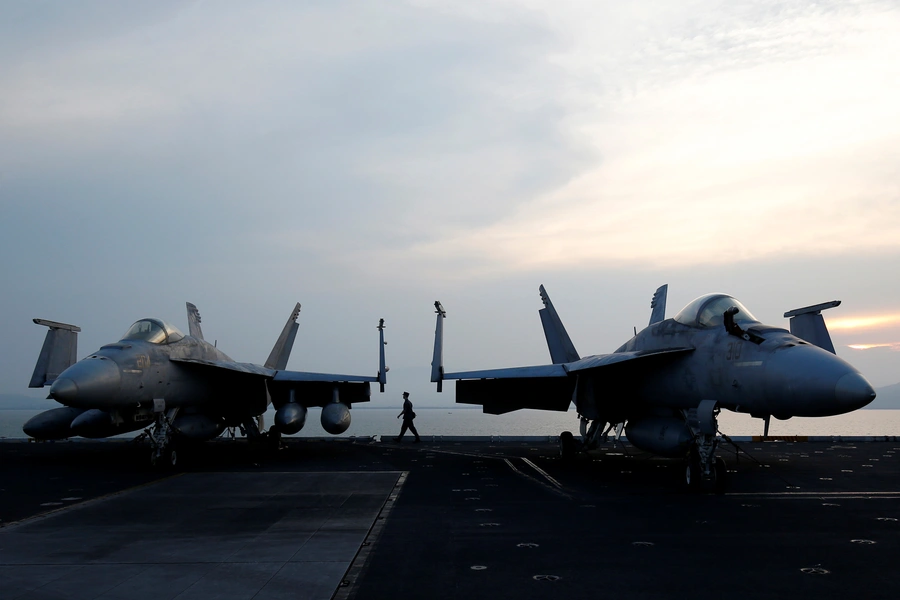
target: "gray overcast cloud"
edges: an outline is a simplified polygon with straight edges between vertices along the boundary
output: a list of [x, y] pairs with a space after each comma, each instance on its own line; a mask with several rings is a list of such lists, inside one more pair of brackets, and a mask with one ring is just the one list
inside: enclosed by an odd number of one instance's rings
[[682, 3], [534, 2], [153, 2], [0, 2], [0, 190], [4, 336], [0, 393], [23, 393], [44, 335], [30, 318], [47, 318], [81, 325], [80, 356], [117, 338], [138, 318], [158, 315], [185, 329], [184, 301], [199, 305], [206, 335], [237, 360], [263, 361], [296, 300], [304, 304], [290, 369], [375, 372], [377, 318], [387, 319], [389, 388], [376, 402], [395, 403], [405, 388], [427, 402], [452, 403], [451, 393], [439, 398], [428, 384], [435, 298], [448, 308], [446, 363], [451, 368], [497, 367], [548, 361], [538, 317], [537, 285], [544, 282], [581, 353], [610, 352], [648, 320], [650, 296], [659, 284], [670, 283], [669, 316], [702, 292], [725, 291], [736, 295], [762, 320], [782, 326], [784, 310], [836, 298], [845, 304], [827, 314], [839, 352], [879, 386], [900, 381], [900, 309], [897, 272], [900, 243], [900, 9], [894, 2], [688, 2]]

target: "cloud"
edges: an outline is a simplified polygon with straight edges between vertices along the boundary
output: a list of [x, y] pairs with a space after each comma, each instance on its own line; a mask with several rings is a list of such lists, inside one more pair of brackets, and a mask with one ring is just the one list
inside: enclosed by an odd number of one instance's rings
[[867, 350], [879, 348], [886, 348], [891, 350], [900, 352], [900, 342], [895, 342], [891, 343], [884, 343], [862, 344], [852, 344], [847, 347], [856, 350]]
[[486, 23], [424, 7], [397, 5], [376, 7], [356, 2], [312, 6], [275, 3], [250, 9], [239, 3], [195, 4], [170, 9], [143, 21], [121, 18], [118, 28], [92, 28], [94, 34], [44, 46], [33, 55], [12, 62], [0, 78], [0, 132], [8, 142], [0, 146], [0, 163], [10, 196], [22, 180], [29, 186], [53, 170], [116, 193], [93, 192], [84, 200], [98, 211], [107, 211], [122, 196], [151, 195], [160, 211], [174, 205], [198, 217], [215, 210], [224, 219], [235, 213], [248, 241], [264, 252], [327, 248], [330, 257], [395, 248], [420, 239], [500, 220], [525, 197], [561, 184], [586, 162], [589, 153], [562, 132], [563, 108], [553, 96], [558, 71], [543, 56], [555, 40], [544, 27], [529, 21]]
[[[745, 4], [735, 11], [704, 11], [718, 3], [700, 3], [685, 16], [664, 12], [637, 35], [605, 37], [600, 13], [586, 15], [567, 5], [580, 20], [568, 19], [556, 25], [572, 34], [572, 46], [555, 60], [567, 70], [569, 84], [560, 94], [572, 114], [570, 135], [595, 148], [602, 162], [587, 167], [563, 185], [533, 194], [501, 221], [427, 241], [416, 249], [431, 260], [444, 256], [481, 256], [481, 270], [530, 269], [568, 265], [650, 265], [661, 267], [722, 263], [789, 255], [838, 255], [848, 252], [873, 254], [897, 249], [900, 244], [900, 190], [894, 172], [900, 140], [900, 65], [884, 58], [900, 51], [900, 17], [880, 4], [763, 4], [761, 10]], [[631, 17], [628, 9], [613, 10], [612, 24]]]
[[829, 320], [828, 325], [829, 329], [842, 330], [870, 329], [875, 328], [882, 329], [900, 325], [900, 314], [886, 314], [884, 315], [844, 317]]
[[[459, 354], [475, 369], [500, 356], [509, 363], [547, 360], [534, 316], [537, 283], [546, 283], [573, 323], [579, 348], [608, 351], [648, 315], [630, 306], [669, 280], [673, 306], [713, 289], [725, 289], [778, 317], [785, 309], [839, 296], [865, 314], [893, 314], [896, 288], [888, 276], [898, 256], [900, 207], [896, 168], [900, 154], [899, 13], [890, 2], [699, 2], [687, 3], [480, 2], [320, 3], [159, 2], [125, 9], [114, 3], [5, 4], [0, 29], [0, 251], [6, 256], [0, 274], [9, 287], [9, 340], [40, 340], [29, 318], [53, 318], [83, 325], [83, 347], [106, 343], [143, 315], [177, 319], [187, 299], [199, 304], [210, 330], [237, 359], [264, 359], [294, 300], [305, 304], [294, 365], [333, 369], [335, 357], [371, 369], [374, 353], [359, 334], [386, 316], [395, 371], [430, 359], [431, 303], [438, 296], [452, 312], [454, 335], [475, 345]], [[3, 376], [17, 390], [34, 356], [15, 347]]]

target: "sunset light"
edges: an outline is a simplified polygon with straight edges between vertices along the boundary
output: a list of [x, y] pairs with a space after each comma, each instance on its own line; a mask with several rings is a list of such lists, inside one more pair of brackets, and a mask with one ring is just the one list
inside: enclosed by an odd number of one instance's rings
[[894, 351], [900, 351], [900, 342], [894, 342], [892, 343], [885, 343], [863, 344], [852, 344], [847, 346], [850, 348], [856, 350], [866, 350], [878, 348], [888, 348]]
[[900, 314], [890, 314], [884, 315], [831, 319], [827, 321], [828, 328], [832, 330], [861, 329], [866, 329], [896, 325], [900, 325]]

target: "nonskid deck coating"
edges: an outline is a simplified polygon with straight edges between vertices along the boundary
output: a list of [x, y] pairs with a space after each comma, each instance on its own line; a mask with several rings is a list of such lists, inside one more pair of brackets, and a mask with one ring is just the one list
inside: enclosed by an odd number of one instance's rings
[[190, 473], [23, 522], [0, 530], [0, 578], [3, 598], [120, 598], [124, 599], [195, 598], [331, 598], [399, 478], [400, 473], [226, 473]]
[[[557, 459], [555, 444], [543, 442], [448, 442], [399, 445], [362, 440], [287, 440], [287, 447], [273, 456], [261, 454], [239, 443], [211, 443], [200, 449], [183, 477], [252, 471], [265, 486], [276, 485], [281, 473], [409, 473], [391, 510], [364, 542], [358, 556], [331, 592], [349, 598], [494, 598], [498, 595], [537, 598], [589, 598], [619, 593], [638, 598], [665, 598], [726, 593], [735, 598], [777, 598], [795, 595], [826, 597], [896, 597], [900, 502], [900, 443], [743, 442], [740, 458], [724, 444], [721, 452], [732, 470], [730, 491], [722, 496], [689, 494], [680, 487], [681, 463], [650, 457], [627, 445], [610, 445], [567, 464]], [[61, 499], [65, 487], [78, 484], [86, 491], [131, 472], [129, 485], [166, 476], [135, 467], [145, 450], [105, 443], [0, 445], [5, 492], [0, 495], [0, 519], [10, 508], [40, 512], [38, 500]], [[11, 470], [38, 486], [28, 493], [8, 485]], [[223, 520], [223, 537], [238, 537], [247, 533]], [[236, 578], [252, 580], [254, 574], [235, 572]], [[77, 520], [78, 510], [66, 513]]]

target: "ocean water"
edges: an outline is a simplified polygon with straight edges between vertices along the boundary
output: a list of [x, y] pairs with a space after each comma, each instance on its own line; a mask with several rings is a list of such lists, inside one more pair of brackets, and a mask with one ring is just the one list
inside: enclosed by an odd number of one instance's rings
[[[566, 429], [578, 435], [580, 423], [574, 410], [565, 413], [545, 411], [523, 410], [503, 415], [484, 415], [479, 408], [449, 406], [445, 408], [416, 407], [417, 418], [415, 423], [420, 435], [513, 436], [555, 436]], [[873, 436], [900, 435], [900, 410], [860, 410], [841, 416], [818, 418], [796, 418], [785, 421], [771, 420], [769, 434], [773, 436], [803, 435], [808, 436]], [[354, 407], [352, 411], [352, 425], [342, 436], [398, 435], [402, 422], [395, 416], [400, 412], [399, 408]], [[719, 417], [719, 429], [728, 436], [763, 435], [763, 421], [745, 415], [722, 411]], [[0, 410], [0, 438], [14, 439], [27, 438], [21, 428], [26, 421], [40, 411], [28, 410]], [[320, 425], [320, 409], [310, 408], [306, 425], [296, 437], [314, 437], [329, 436]], [[275, 411], [271, 410], [264, 415], [265, 426], [272, 425]], [[122, 437], [133, 437], [139, 433], [135, 431]]]

